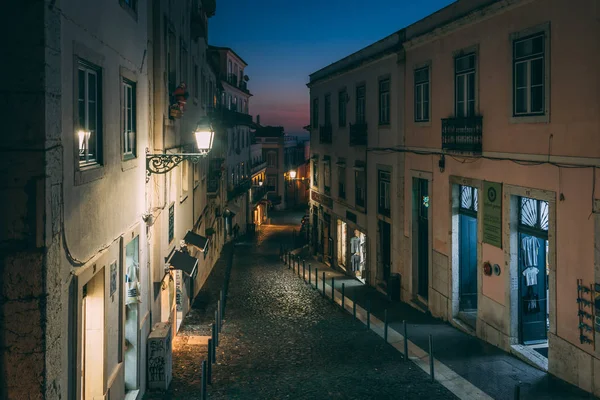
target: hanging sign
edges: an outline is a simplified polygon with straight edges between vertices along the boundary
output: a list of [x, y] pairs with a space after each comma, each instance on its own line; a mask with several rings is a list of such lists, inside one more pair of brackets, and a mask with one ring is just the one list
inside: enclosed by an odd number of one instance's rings
[[502, 248], [502, 184], [500, 183], [490, 182], [484, 181], [483, 190], [483, 242], [487, 243], [496, 247]]

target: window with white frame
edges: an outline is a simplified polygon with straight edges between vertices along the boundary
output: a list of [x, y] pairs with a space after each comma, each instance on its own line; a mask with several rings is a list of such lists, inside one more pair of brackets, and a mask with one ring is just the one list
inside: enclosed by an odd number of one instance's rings
[[78, 123], [77, 132], [79, 143], [79, 166], [88, 166], [102, 163], [102, 114], [101, 105], [102, 99], [101, 86], [101, 69], [98, 67], [84, 61], [80, 60], [78, 64], [78, 77], [77, 81], [78, 101]]
[[424, 122], [429, 121], [429, 96], [430, 92], [429, 77], [429, 67], [424, 67], [414, 71], [414, 86], [415, 108], [415, 117], [414, 115], [415, 122]]
[[475, 98], [476, 94], [475, 85], [476, 61], [475, 54], [473, 53], [455, 58], [455, 113], [456, 117], [470, 117], [475, 115], [475, 106], [476, 102]]
[[384, 79], [379, 81], [379, 125], [386, 125], [390, 123], [390, 79]]
[[391, 173], [387, 171], [379, 170], [378, 179], [378, 194], [379, 200], [378, 209], [379, 213], [390, 217], [391, 202], [390, 198], [391, 180]]
[[136, 84], [133, 82], [126, 79], [122, 79], [122, 115], [123, 137], [123, 154], [124, 158], [132, 158], [136, 156]]
[[513, 41], [514, 101], [514, 116], [541, 115], [545, 113], [545, 38], [543, 32], [529, 37]]

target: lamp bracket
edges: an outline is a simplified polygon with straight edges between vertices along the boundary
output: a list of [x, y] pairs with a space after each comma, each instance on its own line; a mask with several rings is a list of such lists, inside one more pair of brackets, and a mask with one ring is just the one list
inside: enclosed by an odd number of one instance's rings
[[196, 164], [203, 158], [207, 156], [209, 152], [202, 152], [198, 153], [165, 154], [164, 153], [156, 154], [146, 154], [146, 182], [148, 182], [151, 174], [164, 174], [170, 171], [185, 160], [189, 161]]

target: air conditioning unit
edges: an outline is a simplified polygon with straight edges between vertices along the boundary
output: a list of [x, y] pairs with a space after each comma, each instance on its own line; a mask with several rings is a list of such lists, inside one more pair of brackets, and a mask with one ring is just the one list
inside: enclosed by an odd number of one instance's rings
[[151, 390], [161, 390], [166, 391], [168, 388], [172, 379], [172, 329], [170, 324], [161, 322], [155, 324], [151, 332], [148, 337], [147, 346], [147, 353], [148, 357], [147, 364], [147, 372], [148, 388]]

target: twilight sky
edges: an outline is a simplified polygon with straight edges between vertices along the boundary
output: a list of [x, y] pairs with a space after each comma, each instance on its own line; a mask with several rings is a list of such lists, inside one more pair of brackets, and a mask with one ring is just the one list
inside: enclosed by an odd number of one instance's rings
[[260, 113], [262, 125], [283, 125], [287, 134], [306, 133], [301, 128], [309, 123], [309, 92], [306, 86], [308, 75], [450, 4], [455, 0], [303, 0], [299, 1], [281, 0], [217, 0], [217, 14], [209, 20], [209, 41], [211, 45], [230, 47], [249, 64], [245, 72], [249, 77], [248, 87], [253, 96], [250, 101], [250, 113], [254, 116]]

